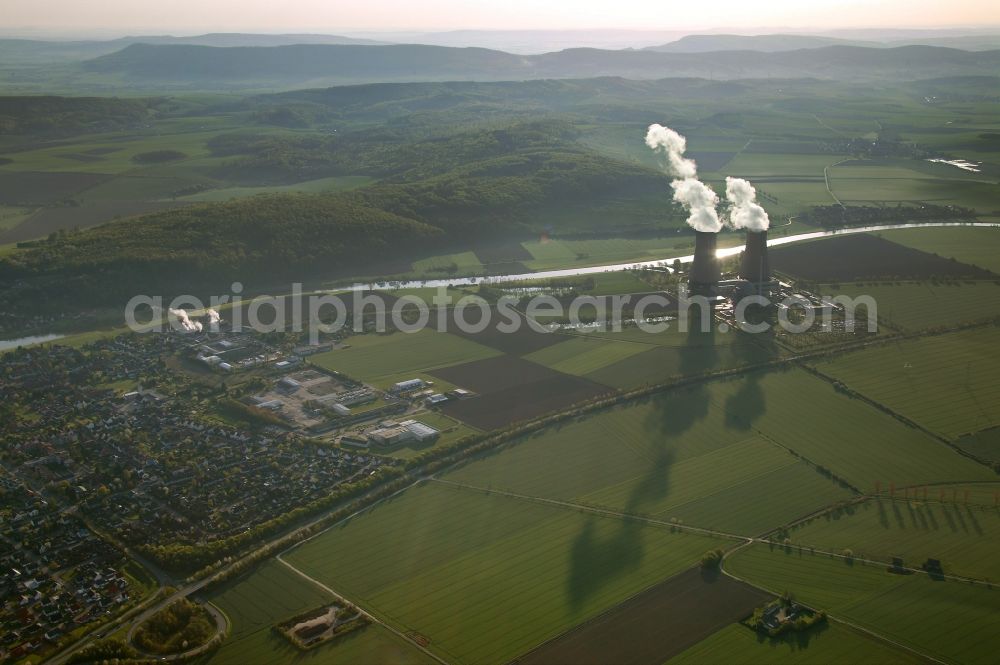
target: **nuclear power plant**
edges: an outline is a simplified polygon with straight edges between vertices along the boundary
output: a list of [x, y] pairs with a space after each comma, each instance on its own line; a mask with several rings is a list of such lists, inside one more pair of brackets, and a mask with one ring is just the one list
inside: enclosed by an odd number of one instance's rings
[[747, 282], [747, 292], [766, 296], [773, 286], [771, 271], [767, 253], [767, 231], [748, 231], [746, 235], [746, 243], [740, 267], [739, 277]]
[[696, 231], [695, 249], [692, 266], [689, 275], [689, 294], [710, 297], [718, 295], [718, 289], [720, 278], [720, 272], [719, 261], [716, 254], [717, 250], [717, 234], [713, 232]]
[[695, 232], [696, 239], [694, 256], [688, 277], [688, 294], [723, 300], [725, 296], [736, 300], [747, 295], [769, 295], [777, 285], [772, 276], [768, 256], [766, 231], [746, 231], [746, 245], [741, 258], [737, 279], [721, 279], [720, 261], [717, 257], [717, 233]]

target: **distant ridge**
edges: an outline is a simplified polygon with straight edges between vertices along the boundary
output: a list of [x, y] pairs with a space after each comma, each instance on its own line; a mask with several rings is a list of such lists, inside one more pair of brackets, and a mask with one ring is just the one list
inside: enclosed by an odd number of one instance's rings
[[649, 47], [643, 50], [670, 53], [706, 53], [715, 51], [744, 50], [767, 52], [776, 52], [819, 48], [836, 45], [849, 46], [882, 47], [880, 43], [876, 42], [807, 35], [784, 34], [756, 35], [713, 34], [709, 35], [690, 35], [662, 45]]
[[689, 35], [665, 44], [647, 47], [642, 50], [670, 53], [703, 53], [732, 50], [748, 50], [764, 52], [777, 52], [821, 48], [829, 46], [856, 46], [872, 48], [893, 48], [907, 46], [935, 46], [972, 51], [1000, 49], [1000, 35], [915, 36], [904, 38], [895, 38], [884, 40], [860, 39], [819, 35], [783, 34], [749, 35], [723, 34], [706, 34], [702, 35]]
[[469, 80], [518, 80], [552, 78], [586, 78], [608, 76], [641, 79], [696, 77], [723, 80], [754, 78], [810, 78], [859, 81], [912, 80], [950, 76], [994, 75], [1000, 68], [1000, 51], [970, 52], [948, 48], [917, 46], [878, 48], [839, 45], [771, 53], [756, 51], [718, 51], [706, 53], [666, 53], [644, 50], [571, 49], [538, 55], [522, 56], [489, 49], [407, 45], [373, 46], [339, 45], [307, 45], [219, 48], [206, 46], [137, 44], [81, 64], [86, 71], [111, 75], [136, 86], [176, 85], [181, 86], [227, 85], [232, 87], [257, 85], [290, 88], [297, 86], [368, 82]]
[[111, 40], [54, 41], [26, 39], [0, 39], [0, 62], [7, 66], [18, 66], [80, 61], [116, 52], [133, 44], [182, 45], [196, 45], [220, 47], [250, 46], [267, 47], [298, 44], [363, 45], [385, 45], [391, 42], [366, 39], [357, 39], [338, 35], [308, 34], [211, 33], [202, 35], [179, 37], [167, 35], [145, 35], [129, 36]]

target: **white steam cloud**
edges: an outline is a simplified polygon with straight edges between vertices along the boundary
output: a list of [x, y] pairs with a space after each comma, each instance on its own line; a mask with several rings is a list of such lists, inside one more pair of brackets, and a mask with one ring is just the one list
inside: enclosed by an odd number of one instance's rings
[[689, 212], [687, 223], [697, 231], [717, 233], [722, 227], [716, 208], [719, 202], [719, 198], [712, 189], [697, 179], [697, 167], [694, 161], [683, 156], [686, 149], [686, 138], [675, 131], [658, 124], [653, 124], [648, 127], [645, 142], [649, 147], [666, 158], [666, 167], [669, 173], [678, 178], [672, 182], [674, 200], [686, 207]]
[[214, 309], [209, 308], [206, 312], [208, 320], [208, 326], [211, 331], [218, 331], [221, 318], [218, 312]]
[[716, 210], [719, 200], [717, 194], [709, 187], [694, 177], [682, 180], [676, 180], [672, 182], [674, 200], [685, 206], [690, 212], [687, 223], [697, 231], [710, 232], [717, 232], [723, 227]]
[[726, 197], [731, 205], [730, 216], [730, 223], [735, 229], [744, 228], [750, 231], [760, 232], [769, 229], [769, 218], [767, 212], [756, 201], [756, 191], [752, 184], [744, 179], [732, 177], [726, 177]]
[[202, 331], [202, 323], [195, 321], [191, 321], [186, 311], [182, 309], [168, 309], [169, 313], [176, 318], [184, 331], [193, 332], [198, 332]]
[[686, 138], [670, 128], [657, 124], [651, 124], [648, 129], [645, 140], [647, 146], [657, 152], [665, 156], [667, 162], [666, 166], [671, 175], [684, 179], [696, 177], [697, 169], [696, 164], [693, 160], [683, 157], [686, 147]]

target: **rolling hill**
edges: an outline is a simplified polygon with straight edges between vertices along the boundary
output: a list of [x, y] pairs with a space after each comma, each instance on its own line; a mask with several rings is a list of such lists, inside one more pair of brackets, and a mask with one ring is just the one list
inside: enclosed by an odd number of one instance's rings
[[355, 82], [473, 80], [513, 80], [615, 76], [638, 79], [697, 77], [720, 79], [761, 78], [811, 78], [855, 81], [908, 80], [961, 75], [991, 75], [1000, 69], [1000, 51], [969, 52], [956, 49], [921, 46], [874, 48], [843, 45], [770, 53], [758, 51], [718, 51], [707, 53], [663, 53], [654, 51], [571, 49], [527, 57], [488, 49], [406, 45], [372, 46], [342, 45], [305, 45], [219, 48], [206, 46], [137, 44], [79, 65], [88, 73], [105, 75], [138, 87], [173, 85], [193, 87], [217, 85], [290, 87]]

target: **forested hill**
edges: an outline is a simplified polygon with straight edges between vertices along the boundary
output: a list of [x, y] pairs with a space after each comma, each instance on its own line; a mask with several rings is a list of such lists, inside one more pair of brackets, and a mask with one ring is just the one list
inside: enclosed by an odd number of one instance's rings
[[[598, 219], [600, 209], [618, 205], [617, 224], [626, 225], [630, 218], [648, 225], [672, 216], [668, 179], [660, 172], [597, 154], [575, 141], [572, 126], [561, 121], [543, 121], [462, 132], [439, 138], [404, 142], [398, 135], [360, 132], [358, 137], [328, 138], [241, 134], [219, 135], [212, 148], [229, 159], [224, 169], [234, 177], [257, 174], [319, 177], [344, 171], [367, 173], [382, 179], [373, 185], [342, 193], [268, 195], [220, 203], [194, 205], [81, 230], [56, 233], [0, 260], [0, 290], [5, 290], [5, 307], [52, 295], [57, 283], [60, 296], [82, 303], [118, 303], [136, 293], [199, 293], [234, 279], [257, 286], [323, 277], [391, 274], [408, 270], [413, 258], [490, 242], [524, 238], [559, 216]], [[631, 213], [621, 207], [624, 200], [632, 209]]]
[[130, 127], [147, 120], [162, 100], [156, 99], [126, 99], [102, 97], [18, 96], [1, 96], [0, 101], [0, 135], [13, 134], [46, 133], [56, 135], [70, 135], [85, 132], [112, 131]]
[[291, 87], [307, 84], [369, 81], [512, 80], [614, 76], [633, 78], [698, 77], [721, 79], [783, 77], [871, 81], [876, 80], [912, 80], [947, 75], [993, 75], [1000, 67], [1000, 51], [969, 52], [955, 49], [925, 46], [874, 48], [844, 45], [776, 52], [737, 50], [697, 53], [591, 49], [579, 48], [538, 55], [522, 56], [489, 49], [407, 45], [368, 46], [346, 45], [296, 45], [265, 48], [255, 47], [220, 48], [200, 46], [135, 44], [120, 51], [82, 63], [86, 72], [113, 75], [140, 87], [170, 84], [202, 86], [212, 82], [228, 85], [269, 85]]
[[113, 303], [136, 293], [175, 293], [216, 286], [232, 279], [259, 284], [268, 278], [302, 278], [322, 269], [332, 272], [362, 272], [369, 264], [426, 246], [443, 235], [442, 230], [335, 196], [273, 195], [216, 204], [195, 206], [150, 215], [140, 221], [122, 220], [82, 231], [59, 234], [0, 262], [0, 284], [10, 279], [58, 279], [66, 293], [90, 303]]

